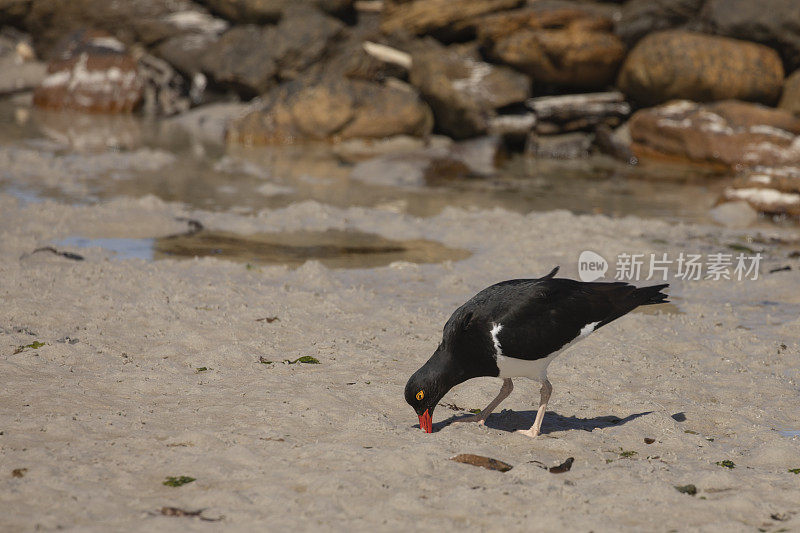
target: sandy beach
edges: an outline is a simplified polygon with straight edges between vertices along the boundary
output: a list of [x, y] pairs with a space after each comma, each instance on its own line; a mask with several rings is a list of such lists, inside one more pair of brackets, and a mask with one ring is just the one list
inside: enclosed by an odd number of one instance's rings
[[[765, 229], [747, 233], [706, 226], [555, 212], [520, 214], [501, 210], [445, 208], [438, 216], [419, 218], [378, 208], [336, 208], [311, 201], [245, 215], [192, 209], [151, 197], [111, 200], [84, 207], [47, 201], [29, 204], [2, 193], [0, 229], [0, 355], [0, 529], [11, 532], [36, 530], [117, 531], [197, 530], [218, 531], [463, 529], [493, 531], [789, 531], [800, 528], [800, 469], [798, 396], [800, 335], [800, 266], [787, 230]], [[539, 438], [533, 440], [512, 432], [531, 425], [538, 400], [538, 384], [524, 379], [484, 427], [449, 422], [487, 404], [501, 384], [495, 377], [472, 380], [451, 390], [434, 415], [434, 433], [425, 435], [402, 395], [406, 380], [434, 351], [449, 313], [481, 288], [502, 279], [542, 276], [558, 264], [564, 277], [577, 277], [577, 256], [587, 248], [609, 258], [623, 252], [716, 253], [744, 242], [764, 255], [758, 280], [670, 280], [671, 303], [618, 319], [557, 359], [548, 371], [555, 390]], [[83, 262], [35, 250], [69, 237], [157, 238], [187, 231], [181, 217], [195, 219], [209, 229], [240, 233], [335, 229], [367, 231], [391, 239], [428, 239], [472, 253], [467, 259], [431, 264], [399, 262], [371, 269], [330, 269], [313, 260], [295, 269], [215, 259], [120, 259], [102, 248], [55, 248], [83, 255]], [[474, 453], [505, 461], [514, 467], [504, 474], [448, 460], [459, 453]], [[164, 507], [203, 512], [195, 517], [165, 516]], [[573, 456], [572, 470], [557, 475], [546, 470]], [[163, 485], [168, 476], [196, 478], [179, 488]], [[312, 355], [320, 364], [284, 363]], [[676, 487], [694, 484], [696, 496], [677, 491]]]

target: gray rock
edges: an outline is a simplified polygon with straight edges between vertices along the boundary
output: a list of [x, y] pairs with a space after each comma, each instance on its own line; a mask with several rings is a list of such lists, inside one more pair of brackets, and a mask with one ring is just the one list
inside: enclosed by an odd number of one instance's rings
[[249, 23], [258, 24], [278, 22], [284, 16], [286, 11], [294, 7], [299, 7], [305, 10], [321, 9], [327, 13], [336, 14], [344, 13], [352, 8], [353, 0], [199, 0], [220, 16], [237, 23]]
[[475, 54], [466, 53], [459, 47], [445, 48], [429, 47], [425, 50], [412, 53], [412, 67], [409, 75], [411, 83], [418, 88], [433, 109], [438, 127], [445, 133], [459, 139], [483, 134], [487, 131], [490, 119], [496, 109], [510, 104], [523, 102], [529, 95], [530, 81], [526, 76], [509, 68], [492, 65], [483, 61]]
[[722, 225], [731, 228], [744, 228], [749, 226], [756, 222], [758, 218], [758, 213], [748, 202], [739, 200], [723, 203], [711, 209], [709, 214], [713, 220]]
[[254, 25], [236, 26], [206, 48], [202, 64], [203, 69], [218, 83], [236, 89], [243, 97], [251, 97], [265, 92], [279, 80], [292, 80], [324, 54], [327, 48], [343, 29], [342, 23], [315, 10], [303, 11], [289, 9], [281, 23], [274, 27], [262, 27]]
[[749, 0], [707, 0], [700, 15], [708, 29], [717, 34], [765, 44], [778, 50], [790, 70], [800, 67], [800, 3], [796, 0], [760, 0], [756, 2]]
[[274, 84], [278, 69], [272, 49], [273, 44], [270, 33], [261, 27], [253, 25], [245, 25], [232, 28], [207, 48], [202, 63], [202, 68], [216, 83], [234, 89], [245, 97], [252, 97], [265, 92]]
[[168, 62], [178, 70], [187, 76], [191, 76], [203, 70], [203, 61], [209, 49], [218, 39], [217, 35], [206, 33], [194, 33], [181, 35], [168, 39], [159, 45], [155, 50], [156, 54]]
[[195, 12], [201, 15], [205, 13], [200, 7], [188, 0], [174, 0], [167, 2], [160, 0], [136, 0], [114, 1], [79, 0], [34, 0], [25, 18], [24, 26], [36, 39], [35, 43], [40, 54], [49, 58], [49, 50], [59, 39], [76, 30], [88, 28], [106, 31], [127, 44], [138, 42], [150, 45], [181, 33], [199, 31], [187, 26], [179, 19], [170, 18], [173, 14]]
[[525, 151], [536, 158], [562, 159], [575, 159], [588, 157], [590, 152], [594, 135], [580, 132], [574, 132], [557, 135], [550, 135], [544, 136], [533, 133], [530, 137]]
[[632, 46], [645, 35], [662, 30], [684, 27], [688, 22], [695, 20], [705, 0], [630, 0], [623, 5], [621, 18], [617, 23], [615, 29], [617, 35], [625, 41], [628, 46]]

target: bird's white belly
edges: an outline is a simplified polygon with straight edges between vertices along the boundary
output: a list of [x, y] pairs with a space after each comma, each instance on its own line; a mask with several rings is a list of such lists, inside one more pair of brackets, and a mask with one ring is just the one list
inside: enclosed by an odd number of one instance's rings
[[499, 378], [525, 377], [542, 382], [547, 378], [547, 368], [551, 361], [561, 353], [561, 349], [548, 355], [547, 357], [535, 360], [526, 360], [509, 357], [502, 355], [497, 355], [496, 361], [499, 371]]
[[525, 377], [542, 382], [547, 379], [547, 369], [550, 363], [554, 359], [563, 352], [590, 334], [595, 328], [598, 322], [594, 322], [585, 325], [574, 339], [557, 350], [547, 355], [546, 357], [535, 360], [528, 360], [511, 357], [504, 355], [498, 338], [498, 334], [503, 328], [502, 324], [493, 324], [490, 334], [496, 350], [495, 357], [499, 372], [498, 378]]

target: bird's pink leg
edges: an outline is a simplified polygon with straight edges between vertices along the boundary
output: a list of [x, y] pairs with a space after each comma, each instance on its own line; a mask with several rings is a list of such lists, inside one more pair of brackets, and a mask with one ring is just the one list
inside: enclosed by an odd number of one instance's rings
[[533, 426], [528, 430], [518, 430], [517, 432], [533, 438], [537, 437], [540, 433], [542, 423], [548, 402], [552, 392], [552, 386], [546, 378], [542, 384], [540, 393], [541, 395], [540, 405]]
[[478, 422], [480, 425], [484, 425], [485, 420], [500, 403], [509, 396], [513, 389], [512, 379], [508, 378], [503, 378], [503, 384], [496, 398], [479, 413], [473, 416], [462, 418], [455, 421], [458, 422]]

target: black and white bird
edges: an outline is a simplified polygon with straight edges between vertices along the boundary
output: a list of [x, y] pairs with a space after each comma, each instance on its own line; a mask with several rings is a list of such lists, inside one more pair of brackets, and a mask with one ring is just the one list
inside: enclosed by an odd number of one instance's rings
[[556, 356], [594, 331], [640, 306], [667, 302], [667, 295], [661, 292], [668, 284], [638, 288], [624, 282], [583, 282], [555, 277], [558, 267], [540, 279], [520, 279], [501, 282], [482, 290], [454, 312], [444, 326], [442, 341], [430, 359], [410, 377], [405, 389], [405, 398], [418, 414], [420, 427], [428, 433], [432, 432], [432, 414], [440, 399], [453, 387], [471, 378], [487, 376], [503, 378], [501, 392], [479, 414], [458, 420], [483, 423], [489, 415], [513, 390], [511, 378], [524, 377], [541, 382], [541, 399], [535, 420], [531, 428], [520, 432], [531, 437], [538, 436], [552, 388], [547, 378], [547, 367]]

